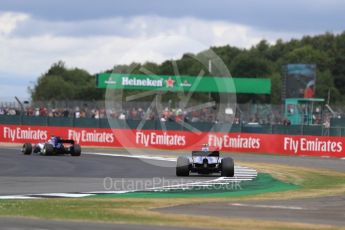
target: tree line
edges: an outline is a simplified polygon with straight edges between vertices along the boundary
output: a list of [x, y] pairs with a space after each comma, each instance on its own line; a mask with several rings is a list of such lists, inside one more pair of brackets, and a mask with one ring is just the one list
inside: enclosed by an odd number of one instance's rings
[[[282, 87], [282, 66], [291, 63], [316, 64], [317, 68], [316, 79], [316, 97], [328, 99], [329, 94], [331, 104], [340, 104], [345, 102], [345, 32], [338, 34], [326, 33], [321, 35], [311, 36], [305, 36], [300, 39], [292, 39], [288, 41], [278, 40], [273, 44], [269, 44], [266, 40], [262, 40], [257, 44], [248, 49], [238, 48], [230, 45], [214, 47], [196, 54], [188, 53], [184, 54], [180, 59], [174, 60], [166, 60], [160, 64], [152, 62], [140, 63], [132, 63], [128, 65], [116, 65], [112, 68], [104, 71], [105, 72], [143, 74], [142, 69], [158, 75], [171, 75], [175, 74], [173, 66], [175, 62], [181, 75], [186, 75], [197, 76], [202, 69], [206, 75], [217, 75], [217, 73], [210, 73], [207, 67], [199, 62], [193, 57], [199, 57], [211, 50], [219, 56], [229, 70], [232, 76], [241, 77], [264, 78], [270, 78], [272, 83], [272, 92], [270, 96], [245, 95], [238, 95], [237, 99], [239, 103], [243, 103], [250, 102], [255, 100], [264, 101], [274, 104], [280, 104], [282, 101], [281, 95]], [[72, 69], [66, 68], [64, 62], [60, 61], [51, 66], [48, 71], [39, 77], [35, 86], [30, 90], [31, 96], [33, 101], [44, 100], [103, 100], [105, 95], [105, 89], [96, 89], [96, 75], [92, 75], [85, 70], [77, 68]]]

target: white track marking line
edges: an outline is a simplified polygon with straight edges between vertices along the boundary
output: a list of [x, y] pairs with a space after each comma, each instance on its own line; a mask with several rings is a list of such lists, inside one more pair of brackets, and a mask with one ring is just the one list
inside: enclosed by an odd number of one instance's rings
[[31, 197], [27, 195], [3, 195], [5, 196], [0, 196], [0, 200], [13, 199], [41, 199], [38, 197]]
[[248, 173], [238, 172], [239, 171], [235, 172], [234, 176], [257, 176], [257, 173]]
[[239, 178], [227, 179], [216, 181], [215, 182], [215, 183], [220, 182], [226, 182], [237, 181], [252, 180], [256, 177], [252, 177], [250, 178]]
[[253, 175], [254, 176], [236, 176], [231, 179], [224, 179], [219, 181], [226, 181], [234, 179], [253, 179], [257, 177]]
[[[176, 158], [174, 157], [162, 157], [156, 156], [138, 155], [132, 155], [124, 154], [110, 153], [90, 152], [86, 152], [81, 154], [90, 155], [98, 155], [102, 156], [119, 157], [133, 158], [140, 159], [158, 160], [167, 161], [176, 162]], [[234, 166], [235, 170], [235, 174], [236, 172], [236, 170], [240, 169], [244, 171], [251, 172], [256, 172], [256, 170], [245, 166], [240, 166], [236, 165]]]
[[249, 181], [255, 179], [253, 178], [233, 178], [235, 179], [231, 179], [223, 180], [215, 182], [216, 183], [221, 182], [221, 183], [225, 182], [240, 181]]
[[241, 167], [235, 167], [234, 169], [236, 173], [236, 171], [247, 172], [251, 172], [253, 173], [258, 172], [256, 170], [252, 169], [252, 170], [240, 168]]
[[250, 173], [257, 173], [257, 171], [253, 169], [253, 170], [244, 169], [239, 167], [235, 167], [234, 169], [235, 173], [238, 171]]
[[[219, 183], [224, 184], [224, 181], [229, 182], [225, 184], [228, 184], [231, 182], [249, 181], [256, 177], [245, 179], [239, 179], [228, 177], [221, 177], [212, 180], [192, 182], [174, 185], [171, 185], [148, 188], [144, 189], [132, 190], [112, 191], [97, 191], [87, 192], [90, 194], [120, 194], [134, 192], [158, 191], [165, 190], [180, 189], [198, 187], [208, 187], [213, 185], [217, 185], [217, 183]], [[213, 183], [211, 184], [207, 184], [206, 186], [206, 183]]]
[[303, 207], [293, 206], [274, 205], [267, 205], [251, 204], [235, 203], [233, 203], [228, 205], [242, 207], [257, 208], [261, 208], [278, 209], [282, 209], [297, 210], [301, 210], [305, 209]]
[[[139, 192], [163, 190], [179, 189], [188, 187], [208, 187], [212, 185], [217, 185], [217, 183], [225, 184], [223, 183], [225, 182], [229, 182], [227, 183], [245, 181], [249, 181], [253, 179], [257, 176], [257, 174], [256, 170], [252, 169], [251, 168], [252, 172], [249, 174], [244, 174], [247, 176], [252, 176], [248, 178], [237, 178], [237, 176], [242, 174], [241, 173], [242, 169], [250, 169], [250, 168], [239, 166], [235, 166], [236, 169], [237, 167], [237, 171], [234, 177], [220, 177], [212, 180], [193, 182], [186, 183], [168, 186], [163, 186], [144, 189], [133, 190], [111, 191], [96, 191], [90, 192], [88, 193], [104, 194], [108, 194], [115, 193], [119, 194], [133, 192]], [[137, 156], [135, 157], [139, 157], [141, 156]], [[212, 183], [210, 184], [207, 183]]]
[[[111, 156], [117, 156], [130, 157], [127, 155], [125, 155], [113, 153], [102, 153], [86, 152], [82, 152], [82, 156], [83, 154], [88, 155], [94, 155]], [[18, 152], [21, 152], [21, 147], [6, 147], [0, 146], [0, 149], [11, 150], [18, 150]], [[158, 160], [163, 160], [167, 159], [167, 161], [175, 161], [177, 160], [173, 158], [161, 157], [154, 157]], [[327, 158], [336, 159], [345, 160], [345, 157], [341, 158], [340, 157], [324, 156], [320, 156], [320, 158]], [[312, 157], [314, 156], [302, 155], [297, 156], [300, 157]], [[146, 156], [144, 155], [144, 157], [148, 157]], [[134, 158], [136, 158], [135, 156]], [[159, 158], [161, 159], [158, 159]]]
[[247, 177], [235, 176], [234, 178], [230, 179], [226, 179], [214, 181], [215, 182], [223, 182], [230, 181], [234, 179], [253, 179], [256, 177], [254, 176]]
[[86, 152], [82, 154], [89, 155], [98, 155], [102, 156], [119, 157], [134, 158], [138, 159], [142, 159], [157, 160], [170, 161], [175, 162], [176, 160], [175, 158], [161, 157], [154, 156], [138, 155], [127, 155], [111, 153], [98, 153]]
[[[111, 191], [92, 191], [85, 193], [81, 193], [84, 194], [121, 194], [133, 192], [137, 192], [156, 191], [165, 191], [174, 189], [178, 189], [191, 188], [199, 186], [201, 187], [202, 186], [206, 187], [208, 186], [222, 184], [220, 185], [228, 184], [232, 182], [233, 182], [249, 181], [253, 179], [258, 175], [254, 174], [251, 178], [246, 178], [240, 179], [242, 178], [236, 178], [236, 176], [232, 177], [221, 177], [211, 180], [204, 181], [190, 182], [181, 184], [173, 185], [169, 185], [149, 188], [143, 189], [131, 190]], [[204, 184], [208, 184], [207, 186]]]
[[43, 193], [41, 194], [30, 194], [27, 196], [34, 196], [51, 197], [62, 197], [79, 198], [86, 197], [94, 194], [85, 193], [81, 194], [77, 193]]
[[235, 165], [235, 166], [233, 167], [238, 168], [249, 170], [254, 170], [254, 169], [244, 166]]
[[[132, 192], [132, 190], [118, 190], [112, 191], [108, 190], [110, 191], [91, 191], [86, 193], [89, 194], [95, 195], [99, 194], [121, 194]], [[133, 189], [133, 192], [137, 192], [141, 190], [136, 190], [134, 191]]]

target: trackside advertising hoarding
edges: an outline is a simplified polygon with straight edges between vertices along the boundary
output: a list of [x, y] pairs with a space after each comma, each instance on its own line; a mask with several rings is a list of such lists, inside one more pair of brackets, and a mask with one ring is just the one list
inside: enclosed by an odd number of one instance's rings
[[121, 89], [130, 90], [154, 90], [158, 91], [189, 92], [189, 91], [196, 92], [207, 92], [230, 93], [247, 93], [266, 94], [270, 94], [271, 90], [271, 83], [270, 79], [258, 78], [243, 78], [221, 77], [207, 77], [179, 76], [157, 75], [124, 74], [103, 73], [97, 75], [97, 87], [100, 88]]
[[195, 133], [187, 131], [174, 131], [148, 130], [114, 129], [75, 128], [35, 126], [0, 125], [0, 142], [15, 143], [22, 143], [29, 142], [36, 143], [46, 141], [51, 135], [61, 136], [62, 138], [73, 139], [78, 143], [84, 146], [120, 147], [157, 149], [168, 150], [196, 150], [200, 149], [202, 143], [207, 143], [212, 147], [224, 151], [279, 154], [312, 156], [345, 157], [345, 138], [339, 137], [296, 136], [290, 135], [263, 134], [241, 133], [223, 133], [213, 132]]

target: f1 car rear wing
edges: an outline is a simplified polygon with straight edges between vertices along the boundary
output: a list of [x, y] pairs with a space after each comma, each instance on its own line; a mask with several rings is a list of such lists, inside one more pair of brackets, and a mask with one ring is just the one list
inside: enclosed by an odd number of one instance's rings
[[70, 139], [61, 139], [57, 142], [60, 143], [66, 143], [74, 145], [75, 143], [75, 141]]
[[192, 157], [201, 156], [219, 157], [220, 154], [219, 151], [192, 151]]

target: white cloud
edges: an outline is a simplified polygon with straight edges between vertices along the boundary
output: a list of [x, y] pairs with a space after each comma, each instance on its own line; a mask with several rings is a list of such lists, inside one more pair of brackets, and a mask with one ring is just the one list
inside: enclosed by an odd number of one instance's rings
[[228, 44], [240, 47], [249, 47], [264, 38], [272, 42], [279, 37], [291, 37], [291, 34], [278, 34], [271, 32], [261, 32], [247, 26], [220, 21], [208, 21], [192, 18], [182, 18], [176, 19], [153, 16], [142, 16], [130, 18], [116, 18], [71, 22], [41, 21], [23, 14], [3, 13], [0, 17], [0, 24], [4, 25], [0, 39], [0, 71], [22, 74], [38, 75], [48, 69], [50, 65], [58, 60], [63, 60], [70, 66], [85, 68], [94, 73], [111, 67], [122, 62], [143, 61], [147, 60], [159, 62], [171, 58], [177, 58], [185, 52], [197, 52], [210, 46]]
[[[28, 76], [38, 76], [46, 71], [52, 63], [63, 59], [69, 67], [80, 67], [94, 73], [110, 68], [116, 64], [122, 64], [134, 61], [140, 62], [149, 61], [161, 62], [167, 59], [177, 58], [186, 52], [199, 52], [211, 46], [231, 44], [229, 45], [247, 48], [255, 44], [263, 38], [272, 43], [278, 38], [288, 38], [302, 36], [298, 34], [288, 34], [257, 30], [248, 26], [221, 21], [210, 21], [193, 18], [167, 18], [155, 16], [140, 16], [128, 18], [114, 18], [94, 20], [65, 22], [61, 21], [46, 21], [34, 18], [28, 15], [19, 13], [0, 13], [0, 71], [21, 77]], [[24, 79], [29, 82], [36, 79]], [[2, 82], [3, 85], [9, 82]]]
[[7, 35], [11, 33], [18, 25], [21, 22], [25, 21], [29, 19], [29, 15], [21, 13], [7, 12], [3, 12], [5, 13], [0, 13], [0, 35]]

